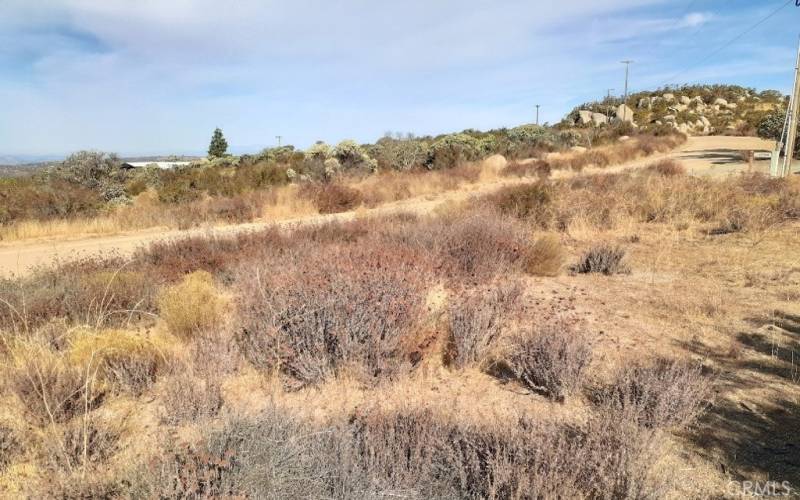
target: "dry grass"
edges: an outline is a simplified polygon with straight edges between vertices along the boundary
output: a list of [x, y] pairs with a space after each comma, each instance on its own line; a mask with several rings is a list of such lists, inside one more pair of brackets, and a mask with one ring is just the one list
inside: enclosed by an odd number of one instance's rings
[[162, 421], [171, 425], [194, 422], [217, 415], [223, 404], [223, 399], [220, 379], [215, 374], [204, 377], [199, 377], [191, 375], [191, 367], [176, 365], [173, 374], [164, 380], [163, 389], [163, 410]]
[[526, 273], [536, 276], [554, 277], [559, 275], [566, 257], [564, 248], [558, 235], [551, 234], [547, 234], [536, 238], [533, 243], [527, 251], [524, 258], [523, 268]]
[[166, 365], [170, 354], [169, 347], [163, 340], [150, 338], [133, 332], [115, 330], [99, 332], [84, 329], [72, 334], [70, 340], [69, 359], [75, 366], [86, 366], [96, 374], [99, 383], [107, 384], [110, 389], [127, 392], [136, 395], [140, 395], [155, 383], [158, 375]]
[[681, 175], [685, 175], [686, 171], [685, 167], [678, 161], [670, 159], [664, 159], [646, 167], [646, 170], [659, 175], [669, 177]]
[[5, 425], [0, 424], [0, 474], [7, 467], [21, 450], [20, 444], [13, 430]]
[[[21, 313], [0, 324], [0, 454], [11, 449], [0, 477], [0, 496], [115, 497], [218, 496], [360, 498], [399, 496], [410, 498], [691, 498], [721, 494], [729, 477], [791, 479], [798, 469], [783, 459], [798, 440], [784, 430], [797, 428], [797, 333], [800, 329], [800, 273], [790, 248], [797, 247], [797, 180], [776, 181], [753, 175], [716, 181], [643, 172], [552, 180], [495, 200], [480, 200], [427, 217], [403, 215], [300, 228], [157, 244], [128, 259], [93, 260], [40, 271], [34, 278], [3, 282], [0, 296]], [[599, 240], [630, 249], [625, 261], [637, 272], [612, 278], [558, 274], [564, 254], [574, 260]], [[159, 297], [171, 292], [174, 309], [183, 308], [177, 340], [167, 334], [171, 320], [155, 321], [146, 313], [110, 315], [111, 309], [159, 312]], [[222, 308], [210, 328], [197, 326], [210, 297], [234, 297], [237, 308]], [[198, 270], [206, 302], [176, 290], [195, 278]], [[734, 218], [733, 209], [744, 214], [733, 231], [715, 235], [711, 230]], [[114, 306], [97, 307], [109, 283]], [[536, 278], [528, 276], [531, 255], [538, 257]], [[521, 200], [503, 215], [497, 203]], [[692, 482], [675, 482], [688, 469]], [[703, 359], [703, 365], [674, 360]], [[131, 428], [108, 424], [132, 421]], [[546, 200], [534, 195], [546, 187]]]
[[40, 425], [52, 425], [65, 422], [94, 408], [102, 401], [103, 393], [94, 386], [94, 375], [90, 367], [73, 366], [65, 357], [33, 342], [19, 343], [12, 353], [12, 367], [7, 368], [7, 383], [24, 408], [28, 418]]
[[211, 274], [204, 271], [196, 271], [184, 277], [183, 281], [164, 290], [159, 297], [158, 304], [161, 317], [164, 321], [172, 334], [184, 339], [190, 339], [199, 332], [209, 329], [219, 324], [222, 319], [227, 303], [221, 292], [215, 285]]
[[175, 204], [161, 202], [157, 192], [151, 190], [145, 191], [136, 196], [131, 204], [115, 208], [107, 214], [98, 214], [94, 217], [45, 220], [22, 220], [0, 226], [0, 241], [9, 242], [43, 239], [54, 239], [106, 235], [157, 228], [184, 229], [263, 220], [283, 220], [321, 213], [334, 213], [353, 209], [363, 202], [368, 208], [410, 198], [423, 197], [460, 189], [466, 186], [494, 181], [500, 175], [535, 175], [546, 178], [553, 169], [580, 170], [588, 166], [607, 166], [666, 151], [678, 145], [682, 141], [678, 136], [656, 137], [642, 136], [626, 143], [591, 150], [581, 154], [568, 154], [524, 164], [514, 163], [505, 168], [491, 157], [482, 162], [465, 163], [443, 171], [388, 172], [361, 178], [347, 179], [340, 184], [324, 185], [309, 184], [279, 185], [229, 197], [205, 196]]

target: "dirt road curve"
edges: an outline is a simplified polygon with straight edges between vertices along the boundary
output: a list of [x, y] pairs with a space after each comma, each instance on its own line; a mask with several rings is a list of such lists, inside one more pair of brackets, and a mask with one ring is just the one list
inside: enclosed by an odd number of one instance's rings
[[[94, 255], [115, 252], [123, 255], [132, 253], [136, 248], [154, 241], [180, 238], [192, 235], [231, 234], [260, 229], [275, 224], [285, 227], [302, 224], [312, 224], [337, 220], [346, 220], [355, 217], [355, 211], [338, 214], [311, 216], [277, 222], [260, 222], [206, 229], [180, 230], [151, 230], [125, 234], [77, 239], [60, 239], [48, 242], [11, 243], [0, 246], [0, 276], [24, 274], [31, 266], [49, 263], [55, 259], [66, 260], [81, 256]], [[606, 173], [644, 166], [659, 158], [669, 157], [679, 159], [691, 174], [718, 176], [745, 170], [751, 167], [742, 160], [740, 152], [744, 150], [769, 151], [773, 143], [755, 138], [727, 137], [692, 137], [682, 146], [669, 154], [603, 169]], [[528, 180], [507, 179], [495, 182], [475, 185], [463, 190], [442, 193], [435, 197], [418, 198], [392, 203], [366, 211], [370, 214], [384, 214], [396, 212], [408, 212], [425, 213], [446, 202], [462, 200], [474, 194], [490, 192], [506, 185], [523, 182]], [[752, 169], [765, 172], [768, 168], [768, 161], [756, 161]], [[575, 174], [571, 172], [557, 171], [555, 177], [567, 177]]]

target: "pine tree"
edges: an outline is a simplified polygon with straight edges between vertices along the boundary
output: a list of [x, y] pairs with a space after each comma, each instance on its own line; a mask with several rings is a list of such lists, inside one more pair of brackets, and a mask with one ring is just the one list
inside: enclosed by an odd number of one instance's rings
[[222, 133], [221, 129], [216, 128], [213, 133], [211, 141], [209, 146], [208, 153], [209, 157], [214, 157], [218, 158], [224, 156], [228, 148], [228, 144]]

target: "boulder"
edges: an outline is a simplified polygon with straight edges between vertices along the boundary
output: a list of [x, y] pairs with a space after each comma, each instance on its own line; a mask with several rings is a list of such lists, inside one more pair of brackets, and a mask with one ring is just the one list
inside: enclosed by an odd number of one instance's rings
[[678, 125], [678, 130], [684, 134], [688, 134], [692, 129], [689, 125], [685, 123], [682, 123]]
[[688, 108], [688, 106], [684, 104], [679, 104], [674, 107], [677, 113], [678, 112], [682, 112], [687, 110]]
[[727, 106], [728, 109], [730, 110], [734, 110], [738, 108], [738, 105], [735, 103], [729, 103]]
[[480, 165], [483, 170], [491, 171], [497, 173], [504, 169], [508, 164], [508, 162], [504, 156], [499, 154], [495, 154], [486, 158], [482, 161]]
[[570, 151], [577, 153], [582, 153], [587, 151], [587, 149], [586, 147], [578, 146], [574, 146], [570, 148]]
[[592, 116], [593, 112], [586, 110], [579, 110], [577, 119], [576, 123], [580, 125], [586, 125], [592, 122]]
[[652, 107], [652, 102], [650, 98], [644, 97], [646, 98], [641, 98], [638, 102], [637, 107], [640, 109], [651, 109]]
[[674, 94], [670, 93], [666, 93], [662, 96], [667, 103], [672, 102], [676, 99], [675, 98]]
[[693, 101], [687, 96], [681, 96], [679, 99], [680, 103], [688, 106]]
[[691, 101], [698, 104], [698, 105], [702, 105], [705, 106], [705, 103], [701, 96], [697, 96], [693, 98], [692, 97]]
[[623, 142], [631, 140], [629, 136], [620, 136], [618, 139], [619, 142]]
[[603, 125], [608, 123], [608, 117], [605, 115], [601, 113], [592, 113], [591, 118], [594, 125], [598, 126]]
[[616, 110], [615, 115], [617, 120], [627, 122], [635, 125], [634, 118], [634, 112], [630, 107], [625, 104], [621, 104]]
[[716, 98], [713, 103], [715, 105], [722, 106], [726, 106], [728, 105], [728, 101], [726, 99], [720, 98]]
[[670, 122], [674, 123], [676, 119], [676, 116], [674, 115], [671, 114], [663, 116], [663, 120], [666, 122]]

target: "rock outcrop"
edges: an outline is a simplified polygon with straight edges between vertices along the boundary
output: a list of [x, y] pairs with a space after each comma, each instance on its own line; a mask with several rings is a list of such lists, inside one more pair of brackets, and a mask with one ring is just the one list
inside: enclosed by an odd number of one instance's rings
[[628, 105], [622, 104], [617, 107], [615, 114], [615, 118], [619, 121], [630, 123], [636, 125], [634, 121], [634, 112]]

